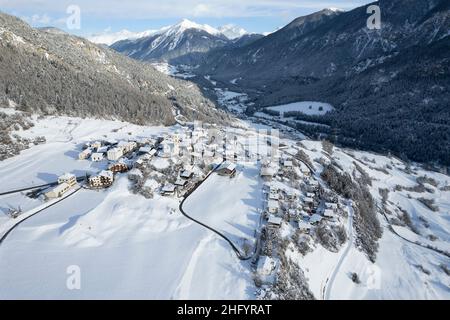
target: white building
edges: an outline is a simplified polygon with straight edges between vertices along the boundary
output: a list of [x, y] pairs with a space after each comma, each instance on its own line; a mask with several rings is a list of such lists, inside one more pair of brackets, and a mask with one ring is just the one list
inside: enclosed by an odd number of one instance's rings
[[67, 173], [59, 177], [58, 178], [58, 184], [61, 184], [66, 183], [71, 187], [76, 185], [77, 184], [77, 180], [75, 175], [68, 173]]
[[336, 211], [338, 208], [338, 204], [336, 203], [325, 203], [325, 205], [326, 209], [330, 209]]
[[323, 217], [331, 218], [335, 217], [335, 213], [334, 210], [330, 209], [325, 209], [323, 215], [325, 216]]
[[128, 142], [126, 141], [120, 141], [117, 146], [117, 147], [122, 149], [124, 154], [125, 154], [132, 151], [136, 148], [137, 148], [137, 143], [133, 141]]
[[92, 161], [97, 162], [99, 162], [103, 160], [104, 158], [104, 157], [103, 153], [93, 153], [91, 157]]
[[285, 160], [284, 163], [284, 167], [287, 168], [292, 168], [293, 166], [293, 164], [291, 160]]
[[308, 232], [310, 231], [312, 227], [310, 223], [303, 221], [298, 221], [298, 228], [299, 230], [304, 232]]
[[98, 141], [91, 143], [90, 146], [92, 149], [97, 149], [101, 147], [102, 145], [102, 143]]
[[110, 161], [116, 161], [120, 159], [123, 155], [123, 149], [121, 148], [114, 148], [107, 151], [107, 159]]
[[108, 148], [107, 146], [104, 146], [97, 148], [96, 152], [99, 153], [103, 153], [103, 154], [107, 153], [108, 149]]
[[108, 170], [105, 170], [100, 172], [97, 176], [94, 176], [89, 178], [89, 183], [92, 187], [97, 188], [102, 187], [106, 187], [111, 186], [114, 180], [114, 176], [113, 172]]
[[152, 147], [148, 146], [143, 146], [145, 147], [141, 147], [139, 150], [139, 153], [142, 154], [147, 154], [151, 152], [153, 150]]
[[44, 194], [47, 199], [53, 199], [58, 198], [62, 196], [67, 192], [69, 191], [71, 187], [70, 185], [66, 183], [63, 183], [56, 186], [56, 187]]
[[92, 150], [89, 148], [88, 148], [84, 150], [80, 153], [79, 154], [79, 160], [84, 160], [88, 159], [91, 155], [92, 154]]
[[184, 170], [180, 175], [180, 177], [184, 179], [188, 179], [192, 178], [192, 177], [194, 173], [190, 170]]
[[261, 169], [260, 173], [261, 177], [270, 177], [270, 178], [274, 176], [277, 172], [278, 171], [274, 168], [270, 166], [262, 166]]
[[274, 227], [278, 228], [281, 227], [282, 222], [282, 218], [271, 215], [268, 220], [268, 226], [270, 227]]
[[176, 187], [174, 184], [166, 184], [161, 190], [161, 194], [166, 196], [169, 195], [173, 195], [175, 193]]

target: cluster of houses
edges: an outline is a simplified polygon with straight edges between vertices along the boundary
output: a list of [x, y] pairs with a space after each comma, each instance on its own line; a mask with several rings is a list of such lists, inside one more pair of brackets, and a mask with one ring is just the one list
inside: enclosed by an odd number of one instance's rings
[[[150, 138], [143, 138], [130, 141], [121, 141], [109, 140], [89, 142], [85, 144], [83, 149], [78, 156], [79, 160], [90, 160], [93, 162], [97, 162], [108, 161], [108, 167], [97, 174], [89, 177], [88, 182], [89, 187], [96, 189], [110, 187], [114, 181], [114, 175], [120, 173], [124, 173], [128, 171], [135, 165], [143, 161], [148, 157], [150, 158], [155, 152], [154, 147], [157, 140]], [[133, 160], [138, 157], [136, 161]]]
[[321, 222], [322, 218], [331, 219], [336, 218], [339, 207], [339, 203], [326, 202], [321, 198], [322, 190], [320, 184], [312, 177], [308, 177], [303, 180], [301, 190], [295, 190], [282, 184], [280, 184], [275, 181], [266, 185], [267, 194], [265, 216], [268, 228], [278, 228], [281, 226], [283, 219], [296, 222], [300, 230], [307, 232], [315, 225]]
[[189, 169], [184, 169], [186, 170], [182, 170], [174, 183], [168, 183], [164, 185], [161, 189], [161, 195], [166, 196], [170, 196], [175, 195], [178, 191], [178, 193], [182, 193], [187, 190], [195, 184], [195, 181], [193, 181], [194, 174], [193, 170]]
[[[266, 197], [264, 215], [266, 223], [263, 231], [266, 235], [263, 247], [267, 249], [273, 246], [273, 241], [277, 238], [278, 230], [285, 220], [302, 232], [307, 234], [324, 219], [335, 221], [342, 209], [337, 197], [326, 197], [327, 191], [312, 174], [311, 170], [303, 163], [295, 160], [290, 155], [282, 154], [261, 161], [261, 168], [260, 175], [265, 181], [265, 191]], [[272, 249], [268, 249], [258, 260], [255, 271], [258, 279], [262, 284], [274, 284], [279, 266], [279, 259], [272, 253]], [[290, 180], [293, 175], [295, 182]], [[295, 171], [295, 175], [289, 174]]]
[[78, 156], [79, 160], [87, 160], [89, 159], [94, 162], [98, 162], [102, 161], [106, 159], [110, 161], [117, 161], [128, 154], [136, 150], [138, 146], [138, 141], [122, 141], [118, 142], [114, 140], [110, 140], [108, 141], [98, 141], [86, 143], [82, 152], [80, 152]]

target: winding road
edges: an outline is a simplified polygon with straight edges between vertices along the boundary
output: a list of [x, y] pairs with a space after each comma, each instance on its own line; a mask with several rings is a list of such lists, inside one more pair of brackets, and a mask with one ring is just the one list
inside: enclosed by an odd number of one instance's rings
[[353, 216], [354, 212], [351, 201], [347, 206], [349, 215], [348, 218], [348, 222], [349, 238], [347, 246], [341, 256], [330, 277], [328, 278], [324, 288], [323, 297], [324, 300], [330, 300], [331, 290], [337, 275], [344, 261], [351, 249], [353, 244], [354, 239], [353, 224]]
[[252, 259], [258, 250], [259, 242], [258, 240], [255, 247], [255, 251], [250, 256], [246, 257], [242, 253], [232, 241], [221, 232], [206, 224], [194, 218], [187, 214], [183, 208], [185, 201], [215, 172], [223, 163], [222, 162], [209, 172], [207, 176], [186, 194], [179, 206], [180, 212], [187, 218], [192, 221], [213, 232], [219, 236], [227, 242], [231, 247], [236, 254], [239, 259], [244, 261]]

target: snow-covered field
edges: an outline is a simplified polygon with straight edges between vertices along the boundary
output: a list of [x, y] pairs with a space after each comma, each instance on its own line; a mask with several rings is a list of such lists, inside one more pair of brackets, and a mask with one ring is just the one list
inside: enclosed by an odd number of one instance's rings
[[318, 102], [306, 101], [301, 102], [297, 102], [278, 106], [268, 107], [267, 109], [280, 112], [284, 118], [284, 113], [289, 112], [299, 112], [303, 113], [307, 115], [323, 115], [333, 110], [333, 108], [330, 104]]
[[[10, 234], [0, 247], [0, 299], [27, 298], [59, 299], [100, 298], [201, 299], [255, 299], [255, 290], [250, 263], [239, 261], [229, 245], [221, 238], [184, 217], [178, 209], [178, 200], [157, 195], [151, 200], [129, 193], [127, 176], [122, 175], [110, 189], [101, 191], [82, 190], [24, 222]], [[357, 163], [372, 179], [371, 193], [381, 206], [380, 189], [388, 189], [386, 218], [378, 214], [384, 230], [376, 262], [372, 264], [353, 242], [345, 244], [338, 253], [333, 253], [316, 243], [313, 251], [303, 256], [293, 252], [290, 258], [299, 264], [308, 280], [308, 284], [315, 298], [348, 299], [450, 299], [450, 277], [444, 270], [450, 267], [450, 258], [435, 250], [450, 251], [450, 176], [428, 171], [414, 164], [408, 166], [398, 159], [364, 152], [335, 148], [332, 157], [346, 172], [352, 173]], [[25, 137], [46, 136], [47, 143], [23, 151], [19, 156], [0, 162], [0, 192], [55, 180], [61, 173], [70, 172], [81, 176], [86, 172], [97, 172], [106, 166], [106, 162], [77, 161], [77, 153], [84, 142], [107, 138], [119, 140], [131, 137], [142, 137], [174, 131], [177, 127], [144, 127], [121, 122], [63, 117], [35, 118], [36, 127], [18, 133]], [[191, 216], [216, 228], [228, 236], [240, 247], [244, 238], [253, 240], [264, 198], [258, 165], [247, 163], [240, 166], [236, 177], [232, 179], [214, 174], [186, 201], [184, 208]], [[9, 207], [21, 206], [28, 214], [43, 204], [42, 200], [33, 200], [20, 193], [0, 197], [0, 231], [12, 221], [5, 214]], [[322, 165], [318, 159], [329, 160], [319, 141], [302, 140], [303, 150], [312, 160], [315, 169], [320, 172]], [[81, 272], [81, 290], [67, 290], [68, 266], [79, 265]], [[418, 198], [433, 199], [436, 210], [430, 210]], [[402, 211], [409, 212], [410, 224], [400, 223]], [[426, 191], [413, 189], [421, 178], [425, 182]], [[360, 284], [353, 283], [349, 275], [354, 272], [359, 275]], [[291, 148], [298, 142], [282, 138], [282, 143]], [[351, 220], [344, 218], [350, 234]], [[262, 127], [249, 123], [247, 129]], [[282, 234], [292, 232], [284, 225]]]
[[171, 65], [166, 62], [156, 62], [151, 64], [154, 68], [160, 72], [165, 74], [171, 76], [183, 79], [188, 79], [196, 77], [197, 76], [190, 71], [189, 72], [189, 68], [186, 67], [186, 69], [182, 68], [182, 66], [179, 66], [179, 67]]
[[[178, 209], [178, 201], [156, 195], [151, 201], [128, 192], [128, 179], [123, 175], [111, 189], [104, 191], [83, 190], [26, 221], [11, 233], [0, 249], [0, 299], [24, 298], [65, 299], [91, 298], [210, 299], [252, 299], [254, 290], [248, 265], [242, 265], [225, 241], [181, 215]], [[173, 128], [151, 128], [110, 121], [72, 119], [63, 117], [39, 120], [34, 128], [22, 135], [46, 135], [48, 143], [25, 151], [21, 155], [0, 163], [1, 184], [5, 190], [53, 180], [62, 172], [98, 171], [104, 164], [92, 164], [88, 161], [76, 161], [74, 151], [77, 145], [89, 140], [106, 136], [114, 139], [127, 138], [131, 132], [133, 136], [143, 136], [167, 131]], [[247, 200], [259, 185], [252, 179], [252, 175], [258, 172], [256, 168], [246, 168], [234, 183], [240, 185], [229, 186], [231, 182], [217, 177], [212, 177], [216, 202], [233, 201], [235, 210], [230, 210], [224, 205], [221, 211], [210, 212], [218, 216], [208, 216], [226, 229], [230, 221], [234, 222], [235, 237], [244, 236], [255, 224], [255, 214], [248, 209], [258, 204], [258, 200]], [[68, 290], [66, 286], [67, 268], [73, 264], [81, 268], [81, 290]], [[7, 200], [12, 206], [20, 203], [25, 211], [41, 205], [40, 200], [28, 200], [24, 195], [0, 197], [2, 208]], [[204, 205], [194, 209], [193, 215], [204, 215], [203, 210], [214, 207], [209, 201], [211, 189], [207, 187], [195, 194]], [[0, 223], [5, 224], [8, 218], [3, 214]]]
[[[449, 252], [450, 234], [450, 192], [440, 190], [450, 184], [450, 177], [439, 173], [427, 171], [413, 164], [408, 172], [404, 163], [400, 160], [370, 153], [339, 149], [335, 148], [332, 158], [347, 172], [352, 173], [356, 162], [372, 179], [371, 193], [374, 198], [381, 203], [380, 189], [389, 189], [388, 206], [392, 211], [390, 224], [380, 213], [379, 219], [383, 227], [383, 235], [379, 242], [379, 250], [375, 264], [371, 263], [364, 254], [353, 245], [340, 266], [333, 283], [327, 283], [330, 273], [326, 264], [332, 264], [332, 269], [338, 264], [332, 253], [319, 249], [301, 258], [304, 266], [309, 271], [305, 274], [310, 277], [310, 286], [317, 298], [322, 298], [318, 291], [323, 289], [324, 284], [330, 285], [328, 298], [333, 299], [450, 299], [450, 276], [443, 270], [450, 267], [450, 257], [424, 247], [429, 246]], [[399, 191], [399, 186], [410, 187], [417, 185], [417, 179], [424, 176], [434, 179], [438, 186], [427, 185], [429, 192], [417, 193], [404, 190]], [[397, 220], [394, 213], [396, 207], [405, 211], [410, 215], [416, 234], [407, 226], [397, 226], [392, 224]], [[313, 160], [324, 156], [320, 142], [305, 141], [301, 142], [307, 147], [307, 152]], [[436, 212], [430, 210], [418, 201], [419, 196], [434, 199], [437, 206]], [[354, 272], [359, 275], [361, 283], [356, 285], [349, 276]], [[396, 230], [404, 239], [392, 232], [390, 228]], [[434, 242], [428, 239], [430, 235], [435, 236]], [[320, 165], [315, 161], [314, 165], [319, 169]]]
[[217, 94], [219, 104], [225, 106], [230, 111], [234, 113], [240, 114], [245, 112], [246, 108], [245, 102], [248, 100], [248, 96], [246, 94], [230, 91], [226, 89], [215, 88], [216, 96]]

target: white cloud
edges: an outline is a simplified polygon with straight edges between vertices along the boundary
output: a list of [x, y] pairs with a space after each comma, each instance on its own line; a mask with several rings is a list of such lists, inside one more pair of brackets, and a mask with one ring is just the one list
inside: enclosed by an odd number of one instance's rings
[[39, 24], [48, 25], [51, 21], [50, 17], [46, 14], [41, 15], [37, 14], [34, 14], [31, 18], [31, 23], [35, 24]]
[[94, 43], [101, 44], [110, 45], [118, 41], [126, 39], [136, 39], [148, 36], [153, 34], [157, 32], [157, 30], [150, 30], [142, 32], [132, 32], [128, 30], [122, 30], [118, 32], [111, 32], [111, 28], [107, 28], [101, 33], [92, 35], [87, 37], [87, 39]]

